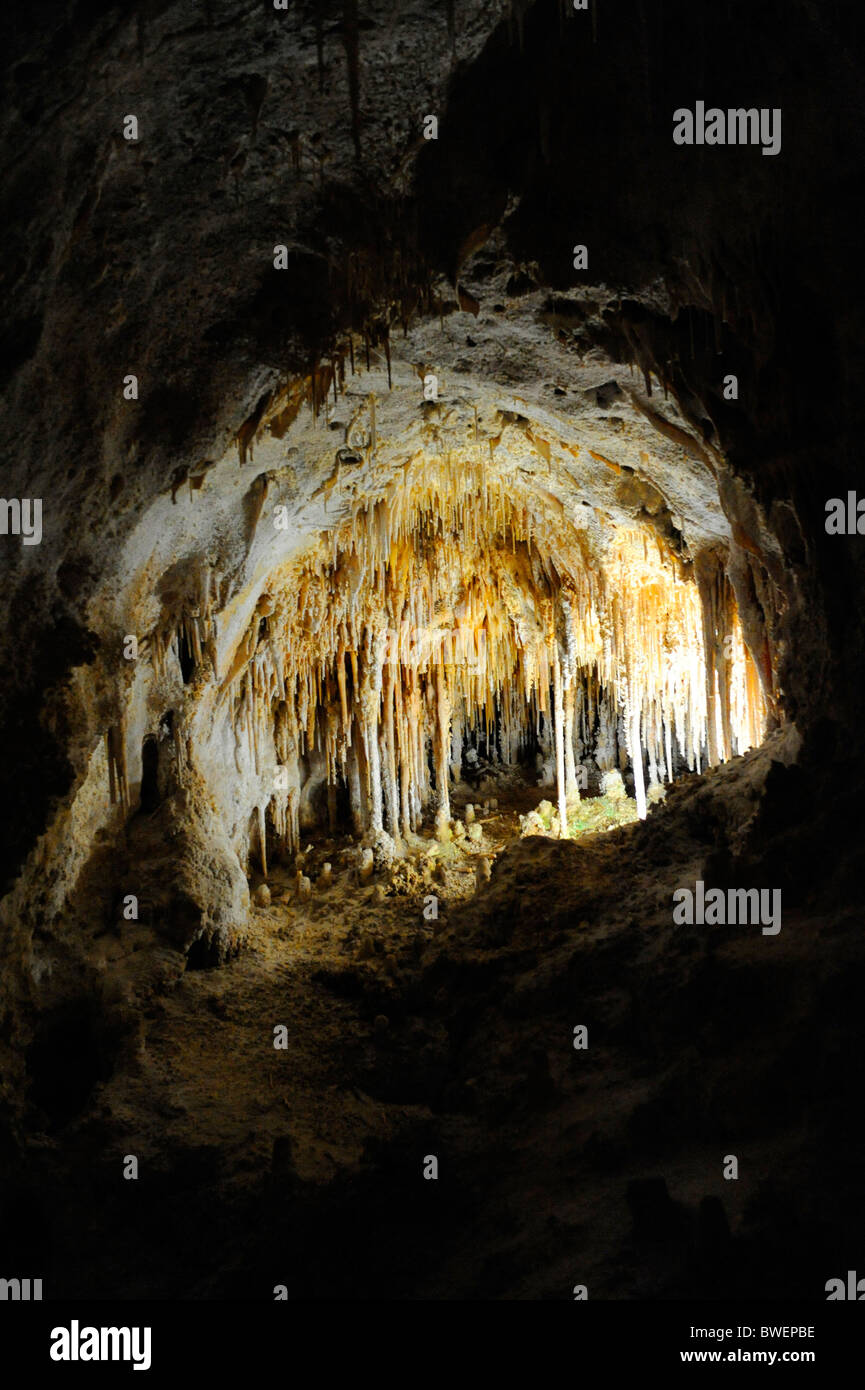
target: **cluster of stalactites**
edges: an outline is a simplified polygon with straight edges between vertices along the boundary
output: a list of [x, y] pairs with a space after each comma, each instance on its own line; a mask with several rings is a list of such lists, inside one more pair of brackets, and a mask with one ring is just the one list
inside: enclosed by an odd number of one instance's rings
[[180, 666], [185, 684], [200, 673], [209, 674], [216, 671], [217, 661], [216, 627], [213, 612], [218, 605], [218, 596], [214, 591], [214, 575], [209, 566], [203, 565], [195, 576], [196, 588], [193, 596], [164, 595], [164, 611], [161, 619], [150, 636], [152, 659], [155, 671], [161, 675], [167, 671], [170, 656], [175, 658]]
[[644, 754], [651, 783], [672, 780], [675, 754], [692, 769], [745, 750], [762, 737], [764, 715], [757, 677], [745, 649], [729, 585], [716, 583], [717, 603], [647, 531], [615, 531], [602, 564], [592, 564], [556, 498], [545, 508], [475, 463], [460, 474], [444, 465], [425, 468], [421, 488], [411, 463], [397, 488], [321, 538], [267, 599], [267, 634], [259, 635], [259, 614], [229, 669], [236, 731], [259, 769], [265, 740], [271, 740], [284, 778], [273, 796], [273, 820], [288, 849], [297, 848], [301, 758], [323, 758], [329, 783], [347, 785], [356, 831], [388, 829], [394, 838], [416, 828], [431, 797], [449, 815], [449, 782], [458, 775], [464, 740], [494, 734], [497, 757], [513, 762], [541, 730], [552, 737], [562, 826], [567, 802], [578, 794], [580, 757], [611, 767], [623, 748], [632, 762], [639, 813], [646, 813]]

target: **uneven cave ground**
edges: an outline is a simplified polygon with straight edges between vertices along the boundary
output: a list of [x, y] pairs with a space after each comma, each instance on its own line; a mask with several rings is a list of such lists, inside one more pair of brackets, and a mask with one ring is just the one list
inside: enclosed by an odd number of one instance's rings
[[[670, 927], [671, 886], [699, 875], [723, 824], [759, 813], [772, 778], [796, 785], [782, 734], [727, 767], [680, 780], [648, 819], [568, 841], [519, 833], [519, 813], [538, 802], [539, 788], [510, 780], [496, 809], [477, 811], [493, 875], [479, 890], [464, 887], [464, 863], [434, 875], [440, 916], [425, 922], [421, 908], [430, 884], [411, 894], [385, 894], [348, 872], [301, 900], [293, 863], [270, 868], [271, 905], [254, 911], [246, 950], [218, 971], [190, 967], [169, 992], [155, 977], [152, 1003], [74, 1115], [62, 1103], [30, 1150], [23, 1202], [30, 1250], [35, 1225], [57, 1295], [261, 1299], [283, 1284], [290, 1298], [569, 1299], [574, 1282], [607, 1299], [811, 1296], [811, 1264], [833, 1269], [862, 1225], [858, 1163], [851, 1161], [849, 1113], [860, 1102], [838, 1053], [862, 1043], [862, 1025], [848, 1026], [865, 963], [856, 914], [828, 915], [804, 892], [768, 951], [757, 927]], [[131, 1149], [148, 1168], [131, 1208], [116, 1159]], [[339, 860], [340, 838], [312, 831], [304, 868]], [[740, 1181], [724, 1182], [722, 1159], [732, 1150], [739, 1156]], [[418, 1181], [429, 1154], [439, 1158], [439, 1181]], [[579, 1022], [589, 1027], [589, 1049], [575, 1052], [572, 1035]], [[288, 1028], [284, 1051], [272, 1047], [274, 1023]], [[786, 827], [765, 824], [769, 844]]]

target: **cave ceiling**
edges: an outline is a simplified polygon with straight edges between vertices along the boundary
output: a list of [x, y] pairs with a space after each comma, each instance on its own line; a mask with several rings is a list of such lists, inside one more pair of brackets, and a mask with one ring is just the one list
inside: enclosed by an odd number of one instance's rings
[[[7, 430], [6, 492], [44, 497], [43, 544], [7, 552], [8, 621], [2, 632], [8, 718], [27, 754], [33, 805], [11, 828], [6, 851], [14, 868], [87, 766], [130, 677], [120, 655], [125, 634], [150, 635], [200, 599], [200, 574], [207, 570], [220, 616], [220, 670], [224, 670], [271, 575], [367, 500], [383, 496], [412, 459], [478, 462], [573, 525], [590, 564], [601, 564], [614, 527], [639, 525], [688, 568], [712, 552], [733, 581], [746, 638], [767, 690], [774, 685], [792, 715], [818, 710], [825, 692], [826, 608], [817, 575], [824, 560], [806, 533], [822, 468], [799, 466], [806, 450], [822, 448], [813, 402], [834, 419], [850, 396], [862, 347], [844, 310], [851, 249], [851, 142], [864, 123], [855, 65], [839, 55], [833, 27], [809, 5], [761, 9], [745, 53], [726, 19], [680, 4], [651, 15], [637, 4], [612, 45], [606, 15], [538, 5], [381, 3], [267, 6], [179, 0], [129, 8], [100, 3], [76, 7], [78, 26], [59, 7], [6, 24], [10, 74], [3, 111], [6, 327], [0, 353]], [[720, 183], [702, 151], [679, 151], [668, 137], [666, 109], [681, 105], [683, 72], [723, 84], [735, 53], [739, 85], [768, 78], [789, 117], [782, 160], [723, 150], [734, 174]], [[781, 19], [801, 37], [811, 85], [772, 48]], [[810, 257], [816, 204], [837, 256]], [[818, 84], [834, 96], [818, 119], [794, 123]], [[725, 373], [738, 375], [739, 401], [723, 398]], [[34, 639], [22, 660], [16, 637], [25, 620]], [[574, 269], [574, 245], [588, 247], [587, 269]], [[423, 139], [428, 114], [438, 118], [438, 139]], [[437, 401], [423, 398], [427, 375], [437, 377]], [[128, 114], [136, 116], [138, 139], [122, 136]], [[137, 377], [138, 398], [123, 395], [129, 373]], [[370, 448], [370, 397], [375, 399], [375, 448]], [[288, 530], [270, 524], [284, 505]]]

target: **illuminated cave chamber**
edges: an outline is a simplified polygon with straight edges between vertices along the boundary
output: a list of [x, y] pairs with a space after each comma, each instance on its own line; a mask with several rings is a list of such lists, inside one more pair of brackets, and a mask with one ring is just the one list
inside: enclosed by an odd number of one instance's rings
[[569, 509], [535, 480], [500, 473], [480, 442], [470, 457], [415, 455], [376, 500], [365, 499], [300, 555], [272, 572], [220, 688], [231, 712], [237, 770], [264, 788], [253, 816], [253, 837], [265, 874], [268, 844], [293, 853], [315, 812], [310, 789], [319, 788], [319, 815], [334, 829], [349, 816], [354, 833], [401, 843], [418, 831], [426, 811], [442, 829], [451, 815], [449, 792], [473, 755], [514, 768], [545, 762], [557, 789], [553, 834], [569, 835], [568, 816], [591, 776], [630, 768], [639, 815], [684, 768], [698, 771], [757, 745], [764, 733], [766, 710], [757, 670], [745, 646], [735, 600], [720, 557], [704, 556], [696, 574], [649, 526], [602, 524], [600, 541], [580, 526], [580, 504]]

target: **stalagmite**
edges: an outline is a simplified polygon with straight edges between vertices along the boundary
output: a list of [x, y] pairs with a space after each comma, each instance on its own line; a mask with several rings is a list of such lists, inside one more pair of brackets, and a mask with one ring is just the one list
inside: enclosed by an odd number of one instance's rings
[[476, 875], [475, 879], [476, 887], [478, 891], [486, 885], [491, 880], [491, 864], [489, 858], [485, 856], [480, 856], [476, 862]]
[[564, 635], [563, 648], [561, 652], [564, 712], [565, 792], [566, 800], [569, 804], [580, 799], [574, 755], [574, 728], [576, 704], [576, 693], [575, 684], [577, 675], [576, 644], [572, 606], [569, 595], [563, 592], [560, 598], [560, 610], [563, 621]]
[[394, 725], [394, 667], [389, 663], [384, 669], [383, 682], [384, 728], [384, 788], [389, 830], [396, 841], [400, 839], [399, 822], [399, 800], [397, 784], [396, 757]]

